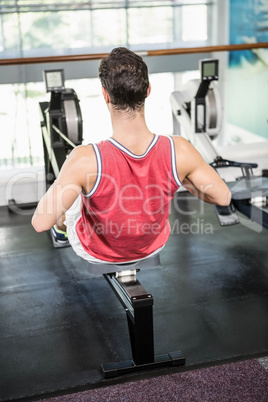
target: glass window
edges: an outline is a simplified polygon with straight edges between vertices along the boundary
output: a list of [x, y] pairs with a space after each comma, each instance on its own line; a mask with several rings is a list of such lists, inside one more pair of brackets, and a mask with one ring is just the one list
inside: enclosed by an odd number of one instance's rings
[[17, 14], [6, 14], [0, 15], [1, 21], [1, 25], [2, 29], [0, 34], [1, 38], [2, 46], [2, 51], [6, 53], [6, 57], [17, 57], [21, 56], [20, 51], [20, 40], [19, 23], [19, 19]]
[[173, 11], [171, 7], [156, 7], [154, 8], [130, 8], [128, 11], [128, 41], [131, 45], [135, 44], [152, 43], [165, 43], [172, 42], [173, 38], [172, 21]]
[[23, 57], [88, 52], [95, 53], [105, 51], [112, 46], [124, 45], [142, 48], [146, 46], [159, 47], [183, 46], [188, 42], [199, 42], [208, 40], [207, 18], [208, 6], [208, 1], [178, 1], [153, 1], [149, 0], [143, 1], [121, 0], [114, 1], [96, 0], [89, 2], [85, 0], [45, 0], [41, 2], [34, 0], [0, 1], [0, 52], [3, 58], [14, 57]]
[[22, 46], [25, 51], [36, 49], [54, 48], [55, 49], [79, 48], [89, 46], [91, 33], [91, 23], [89, 14], [82, 11], [73, 12], [62, 12], [24, 13], [20, 15], [20, 19], [22, 38]]
[[92, 3], [93, 8], [116, 8], [120, 7], [123, 8], [126, 6], [126, 2], [129, 0], [115, 0], [111, 1], [105, 0], [94, 0], [90, 3]]
[[203, 5], [196, 6], [192, 5], [190, 6], [182, 6], [182, 40], [185, 42], [190, 41], [207, 40], [207, 6]]
[[[109, 51], [112, 47], [125, 46], [135, 50], [178, 47], [204, 44], [209, 41], [207, 26], [208, 22], [207, 15], [208, 9], [213, 3], [206, 0], [167, 0], [159, 1], [113, 0], [46, 0], [42, 1], [32, 0], [0, 0], [0, 58], [47, 56], [82, 53], [99, 53]], [[0, 104], [0, 129], [10, 134], [0, 152], [0, 161], [7, 166], [14, 166], [20, 163], [25, 164], [42, 163], [43, 159], [41, 141], [39, 122], [38, 102], [44, 100], [45, 92], [43, 84], [28, 82], [31, 78], [19, 70], [14, 76], [26, 81], [22, 84], [1, 85], [1, 91], [4, 91], [7, 102]], [[70, 86], [75, 88], [81, 101], [81, 106], [84, 120], [85, 141], [97, 141], [111, 134], [108, 113], [102, 98], [98, 80], [74, 80]], [[152, 94], [148, 99], [146, 112], [153, 131], [165, 134], [172, 132], [170, 118], [158, 118], [158, 116], [170, 114], [169, 95], [174, 86], [172, 74], [156, 74], [151, 77], [157, 84], [153, 86]], [[154, 93], [159, 95], [154, 97]], [[107, 115], [107, 119], [102, 117]]]
[[126, 19], [125, 10], [121, 9], [115, 10], [98, 10], [92, 11], [93, 35], [93, 45], [96, 47], [108, 46], [121, 45], [126, 43]]
[[43, 164], [42, 145], [42, 140], [39, 134], [40, 130], [38, 102], [42, 100], [44, 92], [42, 83], [32, 83], [28, 84], [1, 85], [1, 95], [6, 101], [1, 103], [0, 116], [0, 122], [1, 132], [5, 134], [5, 140], [0, 148], [0, 167], [10, 168], [19, 166], [21, 167], [36, 164]]

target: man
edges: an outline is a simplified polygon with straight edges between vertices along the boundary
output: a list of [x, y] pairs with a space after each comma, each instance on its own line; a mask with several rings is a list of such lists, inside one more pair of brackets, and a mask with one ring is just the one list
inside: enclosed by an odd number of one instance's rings
[[147, 66], [141, 57], [125, 48], [116, 48], [100, 63], [99, 74], [104, 99], [110, 112], [113, 134], [111, 138], [98, 144], [80, 146], [74, 149], [66, 160], [56, 180], [39, 203], [32, 220], [32, 224], [38, 233], [54, 227], [55, 235], [60, 237], [61, 231], [65, 231], [65, 222], [69, 240], [77, 254], [90, 261], [114, 263], [124, 263], [143, 259], [156, 253], [166, 244], [170, 231], [168, 219], [170, 203], [175, 193], [181, 185], [206, 202], [219, 205], [229, 205], [231, 196], [228, 188], [219, 176], [203, 159], [194, 147], [181, 137], [168, 137], [154, 135], [147, 127], [144, 114], [145, 99], [150, 93], [151, 88], [149, 83]]

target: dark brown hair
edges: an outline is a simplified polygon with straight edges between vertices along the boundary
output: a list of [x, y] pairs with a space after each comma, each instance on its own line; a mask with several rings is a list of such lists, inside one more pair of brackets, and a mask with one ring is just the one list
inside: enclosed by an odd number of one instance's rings
[[99, 77], [102, 85], [107, 91], [110, 97], [112, 105], [118, 110], [127, 111], [137, 111], [141, 110], [147, 96], [147, 92], [149, 84], [148, 69], [146, 64], [140, 56], [133, 52], [123, 47], [119, 47], [112, 50], [112, 51], [106, 58], [101, 61], [99, 68]]

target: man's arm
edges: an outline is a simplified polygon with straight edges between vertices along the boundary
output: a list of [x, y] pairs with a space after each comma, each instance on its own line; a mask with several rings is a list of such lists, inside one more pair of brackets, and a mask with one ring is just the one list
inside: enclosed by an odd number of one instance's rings
[[92, 146], [81, 146], [74, 149], [67, 158], [61, 169], [58, 177], [53, 184], [41, 199], [32, 218], [32, 224], [37, 232], [42, 232], [50, 229], [59, 219], [72, 205], [83, 189], [85, 192], [89, 192], [93, 186], [96, 178], [97, 170], [97, 165], [94, 151]]
[[181, 137], [173, 137], [175, 145], [177, 171], [180, 179], [184, 187], [194, 195], [204, 201], [213, 204], [225, 206], [229, 205], [231, 200], [231, 194], [229, 188], [212, 167], [206, 163], [200, 154], [188, 141]]

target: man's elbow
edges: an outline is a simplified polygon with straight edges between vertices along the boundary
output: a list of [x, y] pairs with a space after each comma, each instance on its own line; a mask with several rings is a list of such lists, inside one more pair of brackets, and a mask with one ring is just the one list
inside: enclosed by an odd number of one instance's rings
[[50, 229], [51, 228], [47, 226], [46, 222], [39, 221], [41, 220], [36, 216], [34, 215], [32, 218], [31, 223], [36, 232], [41, 233], [46, 231]]
[[228, 188], [227, 192], [220, 197], [217, 203], [217, 205], [222, 206], [227, 206], [231, 203], [232, 195], [230, 190]]

